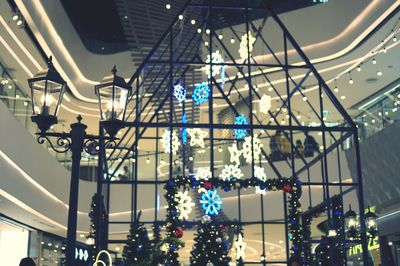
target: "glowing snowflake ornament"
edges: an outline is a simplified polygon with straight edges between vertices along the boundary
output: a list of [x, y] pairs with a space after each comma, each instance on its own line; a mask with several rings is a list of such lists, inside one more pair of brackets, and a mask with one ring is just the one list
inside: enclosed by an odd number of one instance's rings
[[189, 128], [191, 129], [187, 129], [187, 131], [190, 137], [190, 146], [193, 146], [198, 145], [202, 148], [206, 147], [205, 146], [204, 142], [204, 138], [208, 135], [207, 131], [202, 130], [198, 128]]
[[[234, 129], [235, 136], [238, 140], [242, 139], [246, 137], [247, 131], [246, 129]], [[246, 119], [245, 115], [241, 114], [243, 115], [236, 116], [235, 119], [235, 125], [248, 125], [248, 123]]]
[[238, 237], [237, 241], [235, 242], [236, 252], [236, 260], [242, 259], [243, 261], [245, 258], [245, 251], [247, 244], [244, 242], [242, 234], [239, 234]]
[[179, 216], [178, 218], [181, 220], [186, 219], [188, 219], [188, 215], [192, 212], [192, 207], [196, 205], [193, 202], [191, 197], [189, 196], [188, 191], [184, 191], [186, 192], [179, 192], [176, 194], [176, 198], [178, 202]]
[[254, 154], [254, 160], [258, 160], [259, 157], [261, 153], [262, 144], [260, 140], [257, 136], [258, 135], [254, 135], [253, 138], [253, 154], [252, 153], [252, 137], [250, 136], [245, 138], [242, 151], [244, 158], [245, 158], [247, 163], [251, 163], [253, 158], [252, 157]]
[[175, 97], [178, 101], [179, 102], [181, 103], [182, 102], [186, 99], [186, 91], [184, 87], [182, 85], [178, 84], [174, 86], [174, 90], [173, 93]]
[[172, 142], [171, 139], [171, 134], [170, 130], [165, 130], [162, 136], [161, 142], [164, 149], [165, 153], [170, 153], [171, 151], [171, 143], [172, 145], [172, 153], [175, 154], [176, 154], [179, 148], [180, 144], [178, 137], [175, 131], [172, 132]]
[[271, 97], [270, 95], [266, 95], [264, 94], [261, 98], [259, 102], [259, 111], [265, 114], [267, 114], [271, 107]]
[[[239, 51], [240, 56], [243, 60], [247, 60], [248, 58], [248, 48], [249, 50], [250, 56], [253, 50], [253, 46], [256, 40], [255, 38], [249, 30], [248, 35], [249, 37], [250, 38], [247, 38], [247, 34], [243, 34], [241, 38], [240, 46]], [[248, 40], [249, 39], [249, 43]]]
[[206, 102], [208, 99], [210, 95], [210, 89], [208, 85], [209, 84], [203, 83], [196, 86], [192, 95], [192, 98], [196, 104], [196, 105], [200, 105]]
[[[207, 55], [206, 64], [203, 68], [203, 72], [204, 71], [208, 78], [214, 77], [219, 74], [220, 74], [222, 67], [221, 63], [222, 64], [224, 62], [222, 56], [219, 51], [220, 50], [217, 50], [211, 54], [211, 58], [209, 54]], [[211, 66], [210, 62], [211, 64], [212, 62], [212, 68]]]
[[195, 175], [196, 180], [209, 180], [207, 179], [211, 178], [212, 174], [209, 168], [205, 167], [199, 167], [197, 170], [196, 174]]
[[200, 202], [205, 213], [205, 215], [210, 215], [210, 216], [214, 215], [218, 215], [219, 212], [221, 208], [222, 202], [219, 195], [218, 195], [216, 190], [207, 190], [202, 194]]
[[222, 171], [219, 176], [222, 180], [226, 181], [230, 181], [236, 179], [241, 179], [243, 176], [243, 174], [241, 170], [238, 165], [225, 165]]
[[230, 162], [235, 162], [238, 166], [240, 163], [240, 156], [242, 155], [242, 151], [240, 150], [238, 150], [237, 146], [235, 143], [230, 147], [228, 147], [228, 149], [230, 153]]

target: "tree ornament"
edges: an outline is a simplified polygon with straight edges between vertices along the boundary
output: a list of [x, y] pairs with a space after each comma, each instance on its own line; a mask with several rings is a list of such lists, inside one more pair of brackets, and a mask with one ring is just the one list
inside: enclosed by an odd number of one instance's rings
[[202, 130], [198, 128], [191, 128], [187, 130], [190, 137], [190, 146], [193, 146], [198, 145], [202, 148], [206, 147], [205, 146], [204, 142], [204, 138], [208, 135], [208, 132], [204, 130]]
[[188, 191], [184, 191], [184, 192], [179, 191], [176, 195], [175, 197], [176, 197], [178, 203], [179, 215], [179, 220], [188, 219], [188, 215], [192, 212], [192, 207], [195, 206], [194, 202], [193, 202], [191, 197], [189, 196]]
[[239, 233], [237, 241], [235, 242], [236, 252], [236, 258], [237, 260], [241, 259], [244, 260], [245, 258], [245, 250], [247, 245], [244, 241], [243, 237], [241, 233]]
[[290, 184], [286, 184], [284, 185], [282, 190], [285, 192], [287, 192], [287, 193], [291, 191], [291, 187]]
[[[217, 50], [211, 54], [211, 58], [209, 54], [207, 55], [206, 64], [203, 68], [203, 70], [207, 76], [209, 78], [214, 77], [220, 73], [222, 68], [222, 63], [224, 62], [222, 56], [219, 51], [220, 50]], [[211, 64], [212, 62], [212, 68], [211, 66], [210, 62]], [[210, 70], [211, 68], [211, 72]]]
[[171, 140], [171, 135], [170, 130], [164, 130], [161, 141], [165, 153], [170, 153], [171, 151], [171, 143], [172, 145], [172, 153], [175, 154], [176, 154], [178, 150], [180, 145], [178, 137], [175, 131], [172, 132], [172, 143]]
[[228, 147], [228, 149], [230, 153], [230, 162], [235, 162], [238, 166], [240, 163], [240, 156], [242, 155], [242, 151], [237, 149], [237, 144], [235, 143], [231, 145], [233, 146]]
[[220, 196], [218, 195], [216, 190], [212, 190], [208, 190], [203, 193], [199, 202], [202, 204], [202, 207], [205, 212], [206, 215], [218, 215], [220, 208], [221, 210], [222, 201], [220, 200]]
[[216, 237], [216, 241], [218, 244], [222, 243], [222, 239], [223, 238], [219, 237], [217, 239]]
[[208, 215], [203, 215], [201, 220], [202, 224], [207, 224], [211, 222], [211, 217]]
[[[247, 134], [247, 130], [245, 129], [234, 129], [235, 136], [237, 140], [243, 139], [245, 138]], [[245, 115], [241, 114], [243, 115], [236, 116], [235, 119], [235, 125], [248, 125], [248, 123], [246, 119]]]
[[[253, 138], [251, 136], [246, 137], [243, 146], [242, 153], [244, 157], [246, 160], [246, 162], [250, 164], [252, 161], [252, 155], [254, 155], [254, 160], [258, 160], [259, 157], [261, 153], [261, 149], [263, 146], [260, 140], [257, 136], [258, 135], [254, 135]], [[253, 145], [251, 144], [252, 140], [253, 139]], [[252, 151], [252, 147], [253, 149], [253, 154]]]
[[214, 188], [213, 187], [212, 183], [210, 182], [205, 182], [204, 184], [204, 188], [207, 190]]
[[174, 86], [174, 90], [173, 93], [175, 97], [178, 101], [180, 103], [186, 100], [186, 91], [184, 87], [182, 85], [178, 84]]
[[196, 86], [192, 95], [192, 98], [196, 104], [196, 105], [200, 105], [206, 102], [210, 96], [210, 89], [207, 83], [203, 83]]
[[183, 229], [182, 231], [179, 227], [178, 229], [174, 230], [174, 236], [177, 238], [182, 238], [183, 234]]
[[196, 174], [195, 175], [196, 180], [209, 180], [207, 179], [211, 178], [212, 174], [210, 170], [210, 168], [204, 167], [199, 167], [197, 170]]
[[243, 176], [243, 174], [240, 168], [239, 169], [239, 165], [225, 165], [221, 172], [219, 176], [222, 180], [226, 181], [230, 181], [236, 179], [241, 179]]
[[206, 265], [207, 266], [214, 266], [214, 264], [213, 263], [209, 261]]
[[261, 113], [268, 114], [269, 111], [271, 107], [271, 97], [270, 95], [266, 95], [264, 94], [261, 98], [259, 102], [259, 110]]
[[256, 40], [255, 37], [253, 37], [252, 33], [249, 31], [247, 35], [246, 33], [242, 35], [240, 45], [239, 52], [240, 56], [243, 60], [247, 60], [248, 58], [248, 52], [251, 54], [253, 50], [253, 46]]

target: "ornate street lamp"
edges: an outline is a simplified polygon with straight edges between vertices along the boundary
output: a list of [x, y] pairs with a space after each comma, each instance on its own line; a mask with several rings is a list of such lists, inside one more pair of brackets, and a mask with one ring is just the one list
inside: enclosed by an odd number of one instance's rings
[[32, 78], [27, 80], [31, 89], [32, 101], [33, 115], [31, 118], [38, 126], [42, 134], [46, 132], [52, 125], [57, 123], [57, 117], [58, 113], [66, 86], [66, 82], [64, 80], [54, 67], [52, 61], [52, 57], [49, 57], [47, 64], [48, 64], [48, 68], [39, 72]]
[[375, 213], [371, 211], [369, 205], [368, 207], [368, 211], [365, 215], [365, 219], [366, 229], [367, 231], [373, 239], [375, 237], [378, 231], [378, 217]]
[[359, 224], [357, 218], [357, 214], [351, 209], [351, 205], [349, 205], [349, 209], [345, 214], [345, 226], [348, 236], [350, 239], [354, 239], [357, 235], [358, 231], [358, 226]]
[[115, 64], [112, 70], [112, 75], [104, 77], [100, 84], [95, 86], [95, 91], [99, 101], [102, 123], [104, 127], [107, 132], [111, 137], [115, 137], [117, 133], [123, 126], [123, 122], [125, 119], [126, 108], [130, 95], [131, 97], [132, 87], [127, 84], [124, 79], [116, 74], [117, 70]]
[[[32, 78], [28, 80], [32, 95], [33, 114], [31, 118], [37, 125], [40, 130], [37, 141], [42, 144], [46, 141], [49, 143], [53, 150], [59, 153], [64, 153], [71, 150], [72, 154], [72, 162], [70, 188], [68, 216], [66, 260], [66, 265], [70, 266], [75, 265], [75, 252], [76, 240], [79, 181], [80, 161], [83, 150], [90, 154], [94, 155], [99, 153], [101, 149], [114, 142], [115, 136], [123, 125], [127, 101], [131, 91], [130, 87], [126, 84], [124, 80], [116, 75], [116, 70], [114, 66], [112, 78], [103, 80], [103, 82], [96, 87], [96, 91], [99, 96], [100, 103], [100, 107], [102, 111], [102, 123], [111, 137], [103, 137], [87, 134], [86, 131], [87, 126], [81, 122], [82, 118], [79, 114], [77, 122], [70, 125], [71, 129], [70, 133], [64, 133], [46, 132], [51, 126], [57, 123], [57, 116], [67, 84], [53, 66], [51, 56], [48, 61], [48, 69], [38, 73]], [[107, 140], [102, 147], [99, 147], [99, 139]], [[50, 137], [57, 138], [55, 144], [51, 141]], [[93, 241], [91, 237], [88, 241]]]

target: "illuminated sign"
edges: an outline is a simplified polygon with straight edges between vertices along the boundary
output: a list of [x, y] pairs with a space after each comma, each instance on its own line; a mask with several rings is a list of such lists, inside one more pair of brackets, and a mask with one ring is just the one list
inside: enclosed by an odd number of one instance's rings
[[[360, 254], [362, 254], [363, 251], [361, 243], [357, 245], [353, 246], [349, 248], [348, 252], [348, 256], [354, 256]], [[369, 251], [376, 250], [380, 248], [379, 242], [379, 238], [377, 237], [374, 238], [369, 240], [368, 243], [368, 249]]]

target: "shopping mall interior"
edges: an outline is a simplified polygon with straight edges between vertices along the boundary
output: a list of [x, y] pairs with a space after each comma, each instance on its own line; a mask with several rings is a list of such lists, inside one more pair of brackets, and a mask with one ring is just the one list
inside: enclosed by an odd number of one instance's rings
[[358, 265], [385, 266], [400, 265], [400, 46], [400, 0], [55, 0], [1, 0], [0, 8], [0, 265], [83, 266], [109, 265], [118, 266], [188, 265], [203, 266], [246, 265]]

